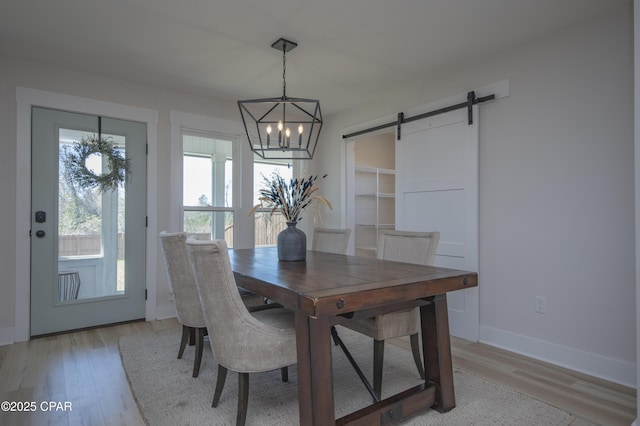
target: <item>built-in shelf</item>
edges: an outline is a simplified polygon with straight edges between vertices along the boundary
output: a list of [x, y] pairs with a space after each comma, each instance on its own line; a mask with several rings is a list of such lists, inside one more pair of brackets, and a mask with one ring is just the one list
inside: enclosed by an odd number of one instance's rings
[[379, 231], [383, 229], [395, 229], [395, 171], [390, 169], [367, 167], [355, 167], [355, 247], [358, 255], [369, 256], [375, 256]]

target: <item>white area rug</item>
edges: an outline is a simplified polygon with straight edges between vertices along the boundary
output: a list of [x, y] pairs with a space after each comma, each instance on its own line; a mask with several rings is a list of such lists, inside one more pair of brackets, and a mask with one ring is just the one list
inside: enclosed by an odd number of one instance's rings
[[[183, 359], [176, 359], [180, 340], [180, 329], [176, 328], [176, 332], [122, 337], [119, 342], [121, 358], [133, 393], [145, 422], [150, 426], [179, 425], [235, 425], [237, 397], [237, 373], [229, 372], [218, 408], [210, 407], [218, 368], [207, 339], [199, 377], [191, 378], [195, 347], [187, 347]], [[459, 370], [454, 370], [454, 376], [457, 407], [444, 415], [431, 409], [402, 423], [408, 425], [461, 425], [511, 426], [567, 425], [574, 419], [570, 414], [533, 398]], [[250, 375], [249, 405], [246, 425], [298, 425], [297, 374], [294, 366], [289, 369], [289, 382], [283, 383], [280, 379], [280, 370]], [[370, 397], [340, 349], [334, 346], [333, 358], [336, 417], [340, 417], [370, 404]], [[406, 350], [387, 344], [385, 350], [385, 361], [383, 383], [383, 398], [419, 384], [419, 377], [410, 353]], [[372, 343], [370, 339], [340, 327], [338, 332], [365, 374], [371, 375], [371, 361]]]

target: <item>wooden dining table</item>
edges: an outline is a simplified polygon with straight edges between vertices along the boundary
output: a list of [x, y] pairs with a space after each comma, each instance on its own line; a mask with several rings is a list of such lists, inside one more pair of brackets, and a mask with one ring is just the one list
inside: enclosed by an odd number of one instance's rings
[[[299, 412], [301, 425], [373, 425], [395, 423], [431, 408], [445, 413], [455, 407], [455, 399], [447, 306], [447, 292], [478, 286], [477, 273], [439, 267], [410, 264], [369, 258], [308, 251], [304, 261], [290, 262], [279, 261], [276, 247], [251, 249], [230, 249], [229, 254], [237, 284], [282, 305], [295, 312], [295, 319], [298, 373]], [[335, 420], [332, 374], [331, 327], [345, 322], [409, 308], [420, 306], [423, 358], [426, 379], [418, 385], [341, 418]]]

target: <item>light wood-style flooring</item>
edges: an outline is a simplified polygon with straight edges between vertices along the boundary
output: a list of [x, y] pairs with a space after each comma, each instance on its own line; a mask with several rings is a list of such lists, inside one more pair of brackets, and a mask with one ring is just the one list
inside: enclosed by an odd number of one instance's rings
[[[180, 327], [175, 319], [159, 321], [132, 323], [52, 336], [0, 347], [0, 402], [7, 401], [16, 403], [35, 402], [38, 407], [36, 413], [9, 413], [0, 411], [0, 426], [15, 425], [144, 425], [129, 387], [118, 353], [118, 340], [120, 336], [151, 332]], [[636, 394], [635, 390], [541, 362], [489, 346], [453, 339], [452, 345], [454, 366], [547, 402], [571, 413], [576, 417], [571, 426], [598, 425], [630, 425], [636, 417]], [[70, 402], [72, 411], [64, 411], [64, 402]], [[48, 401], [56, 402], [50, 411]], [[43, 401], [48, 411], [41, 411]]]

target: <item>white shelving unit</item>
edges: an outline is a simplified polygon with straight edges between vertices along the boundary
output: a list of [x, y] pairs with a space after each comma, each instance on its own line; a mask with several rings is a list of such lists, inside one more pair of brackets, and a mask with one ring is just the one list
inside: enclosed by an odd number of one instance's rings
[[355, 167], [355, 245], [356, 255], [360, 256], [375, 257], [379, 230], [384, 229], [395, 229], [395, 170], [379, 168], [363, 167]]

